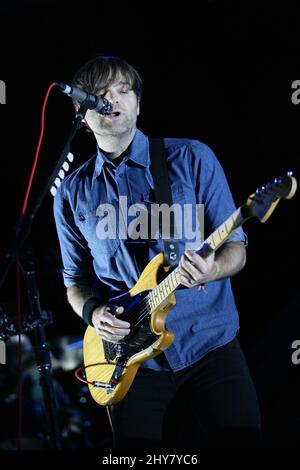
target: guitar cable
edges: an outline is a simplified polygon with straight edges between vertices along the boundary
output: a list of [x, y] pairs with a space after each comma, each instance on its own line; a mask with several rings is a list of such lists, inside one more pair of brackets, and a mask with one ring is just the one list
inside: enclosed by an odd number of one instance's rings
[[[101, 382], [96, 382], [94, 381], [92, 382], [86, 379], [79, 375], [80, 374], [85, 375], [85, 369], [88, 367], [102, 365], [107, 365], [111, 363], [99, 363], [97, 364], [93, 364], [86, 366], [82, 366], [76, 369], [74, 373], [75, 377], [80, 381], [88, 385], [97, 386], [96, 383], [103, 383]], [[113, 428], [111, 411], [111, 407], [108, 405], [105, 406], [107, 413], [108, 419], [112, 434], [113, 434]], [[107, 385], [111, 385], [111, 382], [108, 384]], [[118, 381], [114, 384], [117, 385]]]
[[[112, 376], [112, 377], [109, 382], [91, 381], [87, 380], [85, 373], [85, 370], [90, 367], [94, 367], [102, 365], [102, 366], [106, 365], [111, 365], [116, 366], [116, 364], [115, 363], [105, 362], [106, 363], [102, 363], [90, 364], [86, 366], [82, 366], [76, 369], [74, 373], [75, 377], [80, 381], [88, 385], [90, 385], [96, 388], [106, 388], [106, 389], [115, 387], [119, 382], [121, 375], [116, 377]], [[128, 366], [124, 365], [123, 367], [124, 369]], [[79, 375], [81, 372], [81, 376]]]

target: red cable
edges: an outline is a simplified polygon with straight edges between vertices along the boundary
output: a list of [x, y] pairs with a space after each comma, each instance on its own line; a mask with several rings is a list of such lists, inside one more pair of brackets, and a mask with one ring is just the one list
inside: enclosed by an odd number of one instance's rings
[[111, 415], [111, 411], [109, 406], [107, 404], [106, 408], [109, 421], [112, 433], [113, 433], [113, 427]]
[[[82, 378], [83, 377], [79, 376], [79, 372], [81, 372], [82, 373], [85, 369], [87, 367], [83, 366], [78, 368], [77, 368], [74, 373], [75, 377], [80, 381], [86, 384], [94, 385], [94, 382], [92, 382]], [[106, 408], [107, 413], [112, 433], [113, 433], [113, 426], [112, 422], [111, 413], [109, 405], [107, 405]]]
[[94, 383], [82, 378], [82, 377], [79, 376], [79, 372], [83, 372], [85, 369], [85, 367], [83, 366], [78, 368], [77, 368], [74, 373], [76, 378], [80, 381], [86, 384], [94, 385]]
[[39, 156], [40, 149], [43, 137], [44, 131], [45, 114], [45, 110], [48, 99], [49, 94], [51, 90], [57, 84], [53, 83], [49, 86], [45, 96], [44, 101], [42, 108], [41, 121], [41, 128], [40, 135], [36, 150], [35, 157], [31, 172], [29, 181], [26, 192], [22, 209], [22, 218], [24, 217], [26, 210], [29, 196], [33, 180], [34, 175], [36, 168]]

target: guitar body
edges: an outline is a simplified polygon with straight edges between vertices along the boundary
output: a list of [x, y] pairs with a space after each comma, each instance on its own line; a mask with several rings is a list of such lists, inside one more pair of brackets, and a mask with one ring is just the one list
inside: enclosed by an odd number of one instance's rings
[[[164, 253], [160, 253], [151, 260], [143, 271], [137, 283], [127, 293], [111, 298], [107, 303], [124, 307], [124, 313], [117, 318], [134, 323], [138, 318], [138, 327], [121, 343], [117, 345], [101, 339], [95, 332], [93, 327], [88, 326], [84, 337], [83, 346], [85, 373], [88, 382], [95, 383], [88, 386], [94, 400], [101, 405], [109, 405], [116, 404], [125, 396], [133, 381], [140, 365], [144, 362], [156, 356], [171, 345], [174, 339], [174, 333], [165, 330], [166, 319], [171, 309], [177, 303], [173, 292], [160, 307], [150, 313], [152, 315], [143, 315], [143, 302], [148, 293], [154, 289], [168, 272], [170, 267], [164, 265]], [[104, 387], [112, 381], [114, 387]]]

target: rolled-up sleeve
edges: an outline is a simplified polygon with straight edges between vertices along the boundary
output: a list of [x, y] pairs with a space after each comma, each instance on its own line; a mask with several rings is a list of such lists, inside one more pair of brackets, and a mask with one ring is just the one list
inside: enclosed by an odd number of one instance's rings
[[65, 286], [70, 287], [74, 285], [91, 285], [95, 279], [93, 265], [93, 260], [86, 242], [75, 223], [73, 214], [69, 203], [64, 194], [63, 185], [58, 188], [54, 200], [54, 204], [53, 208], [55, 221], [61, 252], [63, 267], [63, 277]]
[[[213, 152], [208, 146], [197, 141], [193, 141], [192, 150], [193, 155], [192, 162], [192, 172], [194, 176], [198, 199], [199, 203], [204, 204], [205, 224], [205, 237], [207, 237], [229, 218], [234, 212], [236, 208], [227, 180], [221, 165]], [[248, 243], [248, 237], [240, 226], [225, 242], [243, 242], [246, 247]]]

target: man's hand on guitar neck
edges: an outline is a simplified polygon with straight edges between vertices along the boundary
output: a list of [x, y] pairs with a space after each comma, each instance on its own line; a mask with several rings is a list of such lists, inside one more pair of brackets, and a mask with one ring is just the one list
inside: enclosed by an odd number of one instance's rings
[[203, 285], [209, 282], [218, 280], [227, 277], [232, 276], [241, 270], [244, 266], [246, 262], [246, 250], [243, 242], [226, 242], [217, 253], [217, 261], [215, 258], [215, 254], [213, 253], [205, 259], [200, 256], [192, 250], [186, 250], [181, 258], [178, 266], [181, 284], [189, 288]]
[[105, 304], [95, 309], [92, 316], [92, 322], [95, 328], [96, 334], [103, 339], [113, 343], [118, 343], [126, 336], [130, 333], [130, 323], [120, 320], [115, 316], [124, 312], [124, 308], [120, 306], [113, 306]]
[[215, 254], [213, 253], [209, 257], [205, 259], [201, 257], [196, 253], [191, 250], [186, 250], [182, 256], [179, 262], [178, 269], [179, 267], [180, 280], [181, 284], [189, 288], [204, 284], [215, 279], [216, 278], [217, 270], [219, 270], [219, 265], [215, 261]]

